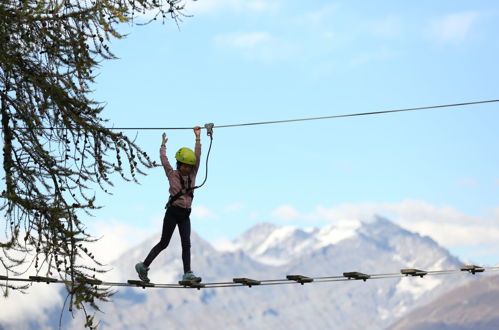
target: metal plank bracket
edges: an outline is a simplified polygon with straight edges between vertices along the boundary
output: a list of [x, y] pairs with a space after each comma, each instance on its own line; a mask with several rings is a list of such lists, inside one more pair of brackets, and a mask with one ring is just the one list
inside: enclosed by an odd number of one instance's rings
[[288, 275], [285, 277], [289, 280], [292, 280], [297, 282], [301, 284], [302, 285], [305, 283], [310, 283], [314, 281], [313, 278], [308, 277], [301, 275]]
[[253, 286], [260, 285], [261, 283], [261, 281], [259, 281], [247, 278], [233, 278], [233, 282], [235, 283], [239, 283], [247, 286], [250, 288]]
[[463, 265], [465, 266], [461, 266], [460, 269], [462, 271], [467, 271], [474, 275], [479, 272], [484, 272], [485, 270], [485, 268], [479, 266], [473, 265]]
[[416, 269], [402, 269], [400, 270], [401, 274], [408, 276], [419, 276], [422, 278], [424, 276], [428, 274], [428, 272], [422, 270]]
[[349, 279], [362, 280], [365, 282], [365, 281], [371, 277], [370, 275], [358, 272], [345, 272], [344, 271], [343, 276]]
[[146, 282], [139, 280], [128, 280], [127, 283], [133, 285], [137, 286], [138, 287], [142, 287], [144, 290], [147, 287], [155, 287], [155, 284], [153, 283]]
[[38, 282], [46, 282], [47, 284], [52, 283], [56, 283], [58, 280], [54, 278], [39, 276], [29, 276], [29, 278], [31, 281]]
[[178, 282], [179, 284], [185, 287], [195, 288], [199, 290], [205, 287], [205, 284], [200, 283], [198, 282], [187, 280], [182, 280]]
[[92, 285], [101, 285], [103, 282], [102, 281], [97, 279], [92, 279], [88, 278], [84, 280], [84, 282], [89, 284]]

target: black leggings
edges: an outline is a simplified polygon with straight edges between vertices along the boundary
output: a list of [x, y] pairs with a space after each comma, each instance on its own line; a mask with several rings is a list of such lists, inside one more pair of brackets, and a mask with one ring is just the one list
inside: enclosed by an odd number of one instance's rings
[[168, 245], [175, 229], [176, 225], [178, 224], [179, 231], [181, 239], [183, 267], [184, 267], [184, 273], [191, 271], [190, 260], [191, 259], [190, 252], [191, 245], [190, 238], [191, 228], [189, 216], [191, 212], [191, 209], [182, 208], [175, 206], [171, 206], [166, 211], [164, 218], [161, 238], [159, 243], [153, 247], [143, 263], [147, 268], [161, 251], [165, 249]]

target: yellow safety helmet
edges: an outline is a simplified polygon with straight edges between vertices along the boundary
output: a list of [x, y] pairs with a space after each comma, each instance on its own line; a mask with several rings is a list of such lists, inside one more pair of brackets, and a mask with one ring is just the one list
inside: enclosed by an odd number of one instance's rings
[[194, 166], [196, 163], [196, 155], [191, 149], [184, 147], [178, 150], [175, 156], [176, 160], [179, 162], [190, 165]]

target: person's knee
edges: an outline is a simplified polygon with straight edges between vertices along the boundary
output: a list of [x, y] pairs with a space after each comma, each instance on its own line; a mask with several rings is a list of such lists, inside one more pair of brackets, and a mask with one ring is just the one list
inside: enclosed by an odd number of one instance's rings
[[166, 249], [169, 244], [169, 241], [160, 241], [157, 246], [158, 246], [158, 247], [161, 251], [165, 249]]

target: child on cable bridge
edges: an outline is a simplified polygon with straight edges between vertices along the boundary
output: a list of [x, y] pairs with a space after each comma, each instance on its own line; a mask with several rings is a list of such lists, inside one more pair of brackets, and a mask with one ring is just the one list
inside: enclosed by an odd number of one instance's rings
[[200, 282], [201, 278], [195, 276], [191, 270], [190, 259], [190, 249], [191, 245], [190, 240], [191, 226], [189, 216], [191, 212], [191, 207], [193, 196], [193, 191], [192, 189], [195, 185], [195, 178], [199, 168], [201, 151], [200, 136], [201, 127], [197, 126], [193, 128], [196, 138], [194, 153], [190, 148], [182, 148], [178, 150], [175, 156], [177, 162], [175, 171], [171, 166], [166, 155], [166, 146], [167, 138], [164, 132], [162, 136], [162, 142], [160, 150], [160, 159], [170, 185], [169, 191], [170, 197], [167, 204], [164, 218], [161, 238], [158, 244], [153, 247], [144, 261], [136, 264], [135, 268], [141, 280], [146, 282], [150, 281], [148, 277], [149, 266], [161, 251], [165, 249], [168, 245], [175, 229], [176, 225], [178, 225], [181, 240], [182, 250], [182, 257], [184, 274], [182, 279], [191, 281]]

